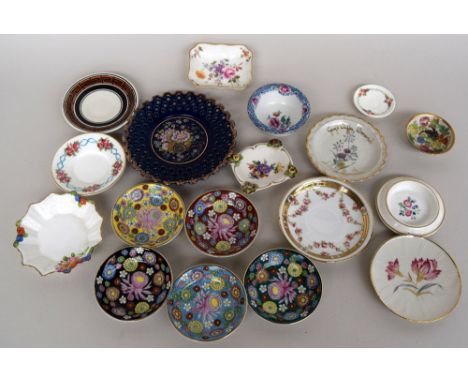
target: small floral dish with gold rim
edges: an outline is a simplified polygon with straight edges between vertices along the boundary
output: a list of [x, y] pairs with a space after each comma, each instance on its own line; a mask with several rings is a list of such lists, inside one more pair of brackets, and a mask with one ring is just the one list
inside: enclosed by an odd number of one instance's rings
[[247, 109], [249, 117], [256, 127], [267, 133], [278, 136], [283, 136], [291, 134], [296, 131], [308, 121], [310, 114], [310, 104], [306, 96], [298, 89], [288, 84], [272, 83], [263, 86], [257, 89], [251, 96], [248, 102]]
[[461, 277], [457, 265], [447, 252], [437, 244], [427, 239], [408, 235], [395, 237], [384, 243], [376, 253], [371, 263], [370, 274], [372, 284], [377, 295], [385, 306], [400, 317], [416, 323], [429, 323], [437, 321], [449, 315], [459, 302], [462, 288]]
[[440, 228], [445, 216], [445, 209], [443, 201], [439, 193], [431, 186], [422, 180], [412, 177], [398, 177], [389, 180], [381, 187], [377, 195], [376, 202], [377, 211], [384, 224], [390, 229], [396, 233], [401, 234], [409, 234], [417, 236], [429, 236], [433, 234]]
[[252, 245], [257, 235], [259, 228], [259, 219], [257, 211], [251, 201], [243, 195], [237, 192], [222, 189], [207, 192], [197, 197], [188, 208], [185, 220], [185, 231], [191, 243], [200, 251], [205, 254], [217, 257], [223, 257], [235, 255], [244, 251]]
[[184, 203], [181, 197], [171, 188], [165, 185], [153, 183], [142, 183], [129, 189], [118, 198], [112, 211], [112, 224], [115, 231], [120, 238], [125, 242], [131, 245], [149, 248], [154, 247], [159, 247], [168, 243], [174, 239], [180, 232], [183, 226], [185, 211]]
[[37, 270], [41, 275], [45, 275], [56, 272], [68, 273], [80, 263], [90, 260], [94, 247], [101, 242], [101, 230], [102, 218], [97, 212], [93, 202], [89, 201], [75, 193], [51, 194], [42, 201], [31, 205], [25, 216], [16, 223], [16, 230], [17, 234], [13, 246], [18, 249], [22, 256], [24, 265], [31, 266]]
[[328, 176], [351, 182], [363, 181], [377, 175], [382, 169], [387, 159], [387, 148], [384, 137], [380, 130], [364, 120], [350, 115], [333, 115], [323, 119], [311, 128], [306, 140], [306, 147], [309, 158], [314, 166], [322, 173]]
[[81, 195], [89, 196], [101, 193], [110, 188], [122, 175], [124, 171], [126, 162], [124, 150], [118, 141], [109, 135], [98, 133], [81, 134], [70, 139], [61, 146], [57, 151], [52, 162], [52, 174], [57, 184], [65, 191], [74, 191]]
[[171, 287], [172, 275], [170, 267], [166, 259], [158, 252], [140, 247], [127, 247], [116, 252], [106, 259], [99, 269], [95, 279], [95, 293], [98, 303], [103, 310], [111, 316], [119, 320], [128, 321], [142, 319], [156, 312], [165, 301]]
[[246, 312], [246, 295], [241, 280], [232, 272], [228, 269], [219, 265], [204, 264], [190, 267], [185, 271], [174, 281], [172, 289], [169, 294], [167, 306], [170, 320], [178, 332], [190, 339], [201, 341], [214, 341], [225, 337], [231, 333], [241, 324]]
[[249, 304], [259, 316], [273, 323], [290, 324], [298, 322], [309, 316], [317, 307], [320, 301], [322, 293], [322, 284], [320, 276], [313, 263], [305, 256], [293, 250], [283, 249], [273, 249], [263, 253], [253, 260], [247, 269], [244, 279], [244, 286], [247, 292]]
[[281, 203], [279, 213], [280, 226], [286, 238], [297, 250], [310, 258], [323, 262], [335, 262], [348, 259], [362, 251], [366, 246], [371, 238], [373, 227], [373, 221], [370, 207], [364, 198], [354, 189], [347, 184], [330, 178], [319, 177], [306, 180], [296, 185], [286, 193]]
[[231, 167], [236, 178], [241, 185], [242, 191], [248, 194], [268, 188], [274, 185], [280, 184], [296, 176], [297, 170], [293, 163], [291, 156], [278, 139], [273, 139], [265, 143], [261, 143], [250, 146], [235, 154], [231, 158]]
[[431, 113], [416, 114], [411, 118], [406, 128], [407, 137], [411, 144], [417, 149], [422, 152], [430, 154], [441, 154], [449, 151], [453, 146], [455, 142], [455, 132], [451, 125], [443, 118]]
[[137, 91], [134, 85], [127, 79], [120, 75], [109, 73], [97, 73], [86, 76], [75, 83], [70, 87], [65, 96], [63, 102], [63, 114], [65, 119], [69, 125], [78, 130], [84, 132], [99, 132], [103, 133], [115, 131], [128, 124], [129, 120], [131, 116], [138, 106], [139, 100]]
[[195, 86], [212, 87], [241, 90], [247, 87], [250, 83], [252, 79], [252, 53], [245, 45], [199, 43], [195, 47], [191, 49], [189, 54], [190, 58], [188, 78]]
[[355, 107], [363, 114], [372, 118], [384, 118], [393, 113], [396, 105], [395, 98], [389, 90], [379, 85], [371, 84], [363, 85], [356, 89], [353, 99]]

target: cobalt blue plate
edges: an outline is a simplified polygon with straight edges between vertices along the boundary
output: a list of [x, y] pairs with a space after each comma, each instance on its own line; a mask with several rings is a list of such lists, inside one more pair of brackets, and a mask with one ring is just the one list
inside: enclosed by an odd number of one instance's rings
[[228, 158], [232, 155], [235, 144], [236, 132], [234, 123], [222, 105], [202, 94], [178, 91], [154, 97], [151, 101], [145, 103], [135, 114], [129, 126], [124, 132], [124, 145], [128, 160], [144, 177], [150, 178], [155, 182], [174, 184], [194, 183], [215, 173], [224, 165], [228, 163]]

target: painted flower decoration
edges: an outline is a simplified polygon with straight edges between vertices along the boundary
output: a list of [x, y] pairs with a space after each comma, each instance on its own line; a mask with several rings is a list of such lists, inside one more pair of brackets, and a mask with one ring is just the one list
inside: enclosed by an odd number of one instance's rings
[[400, 260], [396, 259], [392, 262], [393, 261], [389, 261], [389, 262], [386, 269], [387, 274], [387, 278], [388, 280], [392, 280], [397, 275], [401, 277], [403, 277], [403, 275], [400, 271], [399, 266], [399, 261]]
[[291, 93], [292, 91], [290, 87], [286, 85], [282, 84], [284, 85], [280, 85], [278, 89], [279, 93], [283, 95], [287, 95]]
[[433, 280], [438, 277], [441, 272], [441, 270], [437, 268], [437, 261], [434, 259], [425, 259], [419, 258], [421, 259], [414, 259], [411, 264], [411, 268], [413, 273], [417, 275], [416, 281], [418, 282], [424, 280]]

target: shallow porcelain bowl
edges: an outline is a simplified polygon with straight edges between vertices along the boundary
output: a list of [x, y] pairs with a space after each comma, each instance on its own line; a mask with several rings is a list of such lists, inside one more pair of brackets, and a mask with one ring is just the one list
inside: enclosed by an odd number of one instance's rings
[[101, 230], [102, 218], [97, 212], [93, 203], [76, 194], [68, 193], [62, 195], [51, 194], [42, 201], [30, 206], [25, 216], [17, 222], [17, 235], [13, 245], [19, 250], [23, 258], [23, 265], [32, 266], [42, 275], [58, 272], [68, 273], [77, 265], [90, 259], [93, 249], [101, 240]]
[[118, 141], [109, 135], [97, 133], [90, 133], [76, 136], [70, 139], [61, 146], [57, 151], [52, 161], [52, 174], [57, 184], [66, 191], [74, 191], [82, 195], [88, 196], [102, 193], [114, 185], [122, 175], [124, 171], [126, 163], [124, 150]]
[[397, 233], [402, 234], [409, 234], [419, 236], [428, 236], [433, 234], [440, 228], [445, 216], [445, 209], [443, 201], [439, 193], [431, 186], [422, 180], [412, 177], [396, 177], [386, 182], [380, 189], [376, 198], [376, 209], [382, 221], [388, 228]]
[[387, 155], [387, 148], [384, 137], [378, 128], [359, 118], [347, 115], [334, 115], [324, 118], [312, 127], [307, 137], [306, 146], [309, 158], [314, 166], [322, 173], [328, 176], [351, 182], [362, 181], [374, 176], [381, 171], [385, 163]]
[[174, 281], [172, 289], [169, 294], [167, 307], [170, 320], [178, 332], [190, 339], [202, 341], [214, 341], [225, 337], [231, 333], [242, 323], [246, 310], [246, 295], [242, 283], [233, 272], [226, 268], [218, 265], [204, 264], [194, 266], [186, 270]]
[[373, 227], [373, 220], [371, 210], [365, 199], [353, 188], [347, 184], [330, 178], [319, 177], [305, 180], [291, 188], [285, 195], [281, 203], [279, 211], [279, 219], [281, 228], [286, 238], [296, 249], [310, 258], [324, 262], [335, 262], [348, 259], [362, 251], [366, 246], [371, 238]]
[[313, 263], [305, 256], [295, 251], [286, 249], [272, 249], [263, 253], [253, 260], [247, 269], [244, 278], [244, 285], [248, 296], [249, 304], [259, 316], [273, 323], [290, 324], [303, 320], [315, 311], [320, 301], [322, 293], [322, 284], [320, 276]]
[[247, 108], [248, 114], [253, 123], [260, 129], [270, 134], [279, 136], [291, 134], [297, 130], [305, 124], [309, 118], [310, 114], [310, 103], [304, 94], [298, 89], [290, 85], [285, 84], [273, 83], [258, 88], [251, 96], [248, 102]]
[[280, 184], [297, 175], [297, 170], [293, 163], [291, 156], [283, 146], [281, 141], [277, 139], [273, 139], [266, 143], [259, 143], [248, 147], [231, 157], [231, 167], [236, 178], [241, 185], [242, 192], [251, 193], [268, 188], [274, 185]]
[[189, 240], [197, 250], [205, 254], [218, 257], [225, 257], [240, 254], [251, 246], [258, 234], [259, 226], [259, 219], [258, 214], [252, 202], [246, 197], [240, 193], [229, 190], [220, 189], [207, 192], [198, 196], [188, 207], [185, 219], [185, 231]]
[[414, 148], [422, 152], [430, 154], [440, 154], [448, 152], [453, 146], [455, 142], [455, 132], [453, 128], [444, 118], [432, 113], [423, 113], [412, 116], [406, 127], [406, 131], [408, 139]]
[[171, 287], [172, 275], [170, 267], [166, 259], [158, 252], [140, 247], [127, 247], [116, 252], [106, 259], [99, 269], [95, 279], [95, 293], [99, 306], [112, 317], [120, 320], [131, 321], [147, 317], [157, 311], [165, 301]]
[[353, 100], [356, 107], [360, 112], [368, 117], [375, 118], [383, 118], [388, 116], [393, 113], [396, 104], [394, 95], [387, 89], [379, 85], [370, 84], [364, 85], [357, 88], [354, 94]]
[[371, 282], [379, 298], [392, 312], [405, 319], [418, 323], [430, 323], [444, 318], [455, 308], [459, 301], [462, 287], [460, 274], [457, 265], [446, 251], [435, 243], [427, 239], [408, 235], [395, 237], [384, 243], [376, 253], [372, 261], [370, 271]]

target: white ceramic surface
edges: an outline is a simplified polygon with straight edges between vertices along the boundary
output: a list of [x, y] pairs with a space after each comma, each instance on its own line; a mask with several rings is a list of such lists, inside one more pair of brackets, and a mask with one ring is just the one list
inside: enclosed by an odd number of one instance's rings
[[13, 245], [19, 250], [23, 258], [23, 264], [34, 267], [43, 275], [55, 272], [69, 273], [78, 263], [89, 260], [92, 250], [101, 240], [101, 230], [102, 218], [97, 212], [93, 203], [71, 193], [61, 194], [51, 194], [42, 201], [31, 205], [26, 214], [17, 224], [17, 230], [20, 234]]
[[409, 234], [417, 236], [429, 236], [435, 233], [440, 227], [445, 217], [445, 210], [444, 203], [441, 196], [432, 186], [421, 180], [413, 177], [396, 177], [383, 184], [378, 193], [376, 199], [376, 208], [379, 216], [384, 224], [390, 229], [396, 233], [403, 234]]
[[427, 323], [436, 321], [445, 317], [454, 309], [460, 298], [462, 286], [460, 275], [457, 267], [453, 260], [445, 250], [430, 240], [412, 236], [399, 236], [391, 239], [382, 245], [375, 255], [371, 264], [370, 273], [371, 281], [377, 294], [383, 303], [393, 312], [401, 317], [417, 323]]
[[385, 163], [387, 155], [387, 147], [383, 136], [379, 129], [359, 118], [347, 115], [334, 115], [324, 118], [312, 127], [307, 137], [306, 146], [309, 158], [316, 168], [325, 175], [351, 182], [366, 180], [380, 172]]
[[98, 89], [88, 94], [84, 97], [79, 105], [81, 114], [89, 121], [96, 123], [105, 123], [110, 121], [118, 115], [122, 109], [123, 105], [122, 99], [120, 98], [118, 94], [111, 90], [103, 89]]
[[366, 84], [368, 85], [363, 85], [357, 88], [354, 94], [353, 100], [355, 106], [360, 112], [368, 117], [375, 118], [383, 118], [389, 116], [394, 110], [396, 105], [395, 98], [391, 92], [383, 86], [372, 84]]
[[233, 89], [241, 90], [248, 86], [252, 79], [252, 53], [245, 45], [214, 44], [206, 43], [199, 43], [189, 51], [189, 69], [188, 78], [195, 86], [213, 87]]
[[261, 143], [250, 146], [244, 149], [237, 154], [236, 161], [232, 161], [231, 167], [236, 178], [241, 185], [244, 192], [249, 193], [266, 189], [274, 185], [280, 184], [295, 176], [297, 171], [293, 164], [291, 156], [278, 139], [265, 143]]
[[70, 139], [61, 146], [57, 151], [52, 161], [52, 174], [57, 184], [65, 191], [74, 191], [82, 195], [94, 195], [105, 191], [111, 187], [121, 177], [125, 170], [126, 160], [124, 150], [118, 141], [111, 136], [99, 133], [90, 133], [76, 136]]
[[361, 251], [367, 244], [371, 238], [373, 227], [373, 221], [369, 205], [359, 193], [348, 185], [339, 181], [330, 178], [321, 177], [308, 179], [296, 185], [287, 192], [281, 203], [279, 213], [280, 226], [288, 241], [298, 250], [313, 259], [325, 262], [334, 262], [350, 258]]

